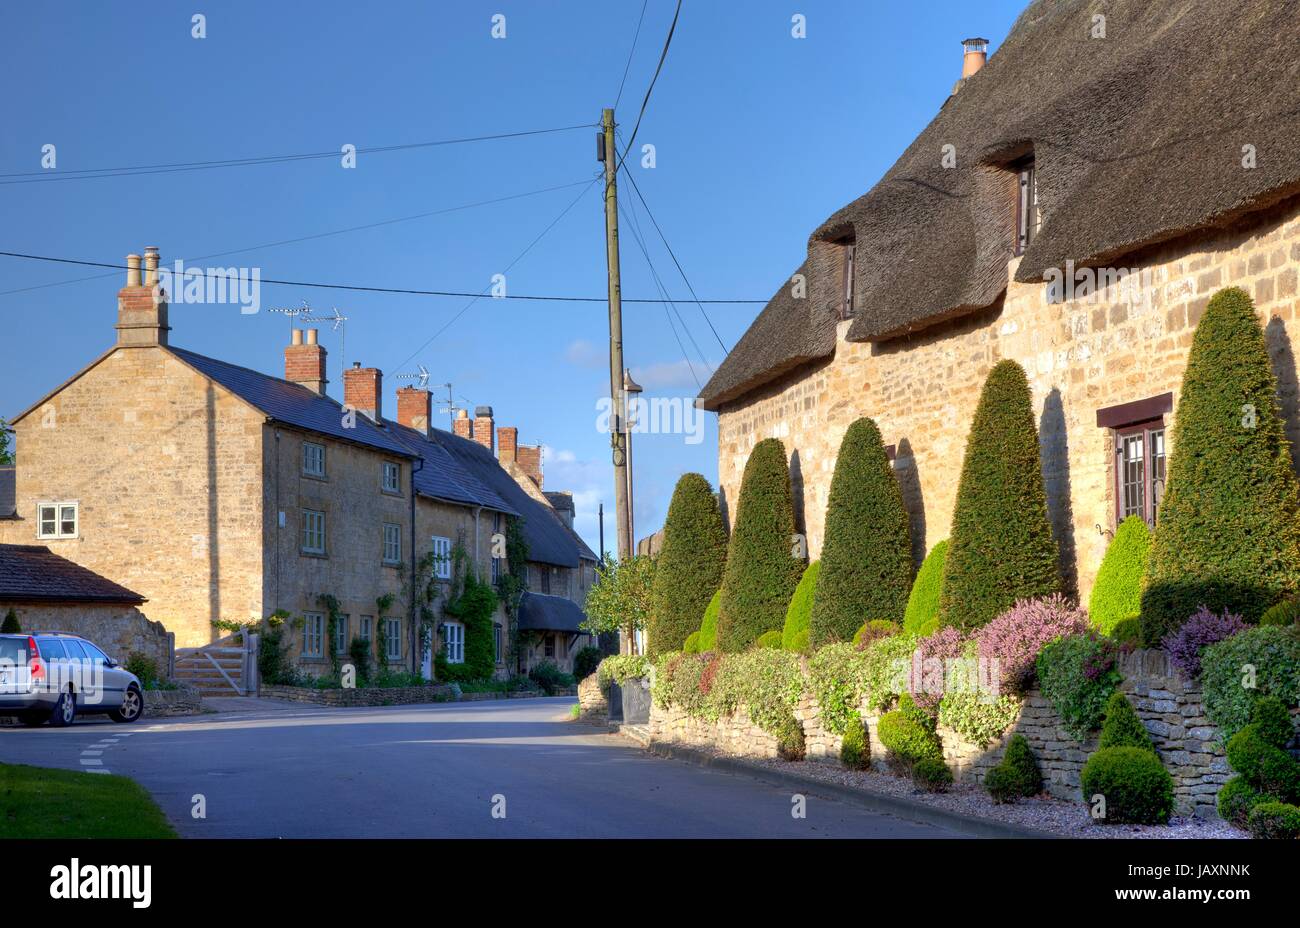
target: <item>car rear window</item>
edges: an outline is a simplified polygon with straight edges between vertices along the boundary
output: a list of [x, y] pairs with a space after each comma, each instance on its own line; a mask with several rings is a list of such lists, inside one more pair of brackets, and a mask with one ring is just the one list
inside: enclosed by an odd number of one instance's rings
[[29, 658], [28, 649], [28, 641], [27, 637], [17, 638], [0, 638], [0, 661], [5, 661], [15, 665], [26, 664]]
[[39, 649], [43, 657], [47, 660], [54, 660], [66, 657], [66, 653], [62, 641], [51, 638], [41, 638], [38, 642]]

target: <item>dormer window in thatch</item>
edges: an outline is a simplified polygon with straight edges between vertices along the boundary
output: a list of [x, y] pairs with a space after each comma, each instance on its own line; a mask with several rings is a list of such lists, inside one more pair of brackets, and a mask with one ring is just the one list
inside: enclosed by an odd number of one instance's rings
[[841, 274], [839, 318], [843, 320], [852, 318], [854, 314], [855, 240], [850, 237], [841, 240], [836, 243], [841, 253]]
[[1037, 178], [1033, 157], [1029, 156], [1012, 166], [1018, 173], [1017, 229], [1015, 255], [1022, 255], [1032, 242], [1041, 225], [1041, 212], [1039, 204]]

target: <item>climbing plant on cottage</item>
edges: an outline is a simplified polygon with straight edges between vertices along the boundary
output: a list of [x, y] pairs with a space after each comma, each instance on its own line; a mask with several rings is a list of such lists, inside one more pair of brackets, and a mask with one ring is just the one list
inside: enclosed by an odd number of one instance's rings
[[902, 624], [911, 587], [913, 572], [909, 518], [877, 424], [867, 417], [850, 424], [840, 446], [829, 493], [824, 544], [810, 622], [811, 646], [850, 640], [865, 620], [886, 620]]
[[740, 651], [753, 644], [764, 631], [782, 630], [788, 603], [804, 568], [801, 547], [796, 540], [790, 477], [784, 446], [778, 439], [764, 439], [753, 448], [743, 474], [733, 530], [729, 545], [718, 618], [717, 647], [723, 651]]
[[656, 564], [647, 637], [647, 655], [653, 658], [663, 652], [681, 650], [688, 635], [698, 630], [702, 614], [722, 580], [726, 556], [727, 536], [713, 488], [704, 477], [695, 473], [687, 473], [680, 478], [675, 487], [664, 526], [664, 540]]
[[966, 629], [979, 628], [1020, 600], [1046, 596], [1061, 591], [1058, 551], [1049, 522], [1030, 389], [1024, 370], [1015, 361], [1003, 360], [993, 367], [985, 383], [972, 423], [961, 473], [940, 600], [940, 624]]
[[1275, 602], [1300, 590], [1300, 494], [1276, 398], [1277, 385], [1265, 339], [1250, 296], [1237, 287], [1216, 292], [1196, 327], [1176, 410], [1167, 483], [1149, 556], [1141, 613], [1142, 635], [1147, 646], [1157, 646], [1166, 634], [1176, 630], [1202, 605], [1217, 613], [1226, 607], [1253, 623]]

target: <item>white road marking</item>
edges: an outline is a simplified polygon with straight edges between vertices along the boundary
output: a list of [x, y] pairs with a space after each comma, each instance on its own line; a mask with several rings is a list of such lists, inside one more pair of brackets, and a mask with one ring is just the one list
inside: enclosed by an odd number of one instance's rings
[[80, 762], [83, 766], [102, 766], [103, 760], [82, 758]]

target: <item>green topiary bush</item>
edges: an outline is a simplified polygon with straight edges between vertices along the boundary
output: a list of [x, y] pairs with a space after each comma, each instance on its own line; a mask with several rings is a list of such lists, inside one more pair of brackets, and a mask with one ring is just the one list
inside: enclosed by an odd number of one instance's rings
[[[808, 650], [809, 636], [809, 627], [817, 578], [820, 571], [820, 561], [813, 561], [805, 570], [792, 596], [788, 607], [782, 632], [782, 646], [787, 650], [800, 652]], [[802, 648], [795, 646], [801, 641], [805, 644]]]
[[682, 651], [684, 653], [691, 654], [700, 653], [700, 645], [701, 631], [696, 631], [688, 635], [683, 644]]
[[727, 536], [717, 500], [709, 481], [697, 473], [686, 473], [676, 483], [663, 528], [663, 545], [657, 556], [647, 628], [646, 653], [652, 659], [662, 652], [681, 650], [686, 637], [698, 628], [699, 619], [722, 580], [726, 557]]
[[1110, 697], [1107, 705], [1099, 743], [1101, 749], [1124, 746], [1141, 748], [1155, 752], [1155, 748], [1149, 734], [1137, 715], [1132, 705], [1123, 693], [1115, 692]]
[[869, 767], [870, 753], [865, 724], [859, 716], [855, 716], [846, 727], [841, 743], [840, 758], [843, 765], [849, 769], [864, 770]]
[[1111, 747], [1095, 751], [1085, 763], [1080, 774], [1084, 801], [1096, 808], [1096, 796], [1104, 797], [1103, 814], [1097, 820], [1106, 824], [1166, 824], [1174, 809], [1174, 781], [1153, 750], [1134, 747]]
[[911, 774], [914, 785], [923, 791], [938, 793], [947, 792], [953, 782], [953, 775], [951, 770], [942, 759], [928, 756], [918, 758], [912, 765]]
[[1159, 529], [1152, 540], [1142, 601], [1143, 640], [1155, 647], [1203, 605], [1216, 614], [1227, 608], [1255, 623], [1271, 604], [1300, 591], [1300, 496], [1276, 395], [1277, 386], [1263, 332], [1249, 294], [1237, 287], [1216, 292], [1196, 327], [1178, 402], [1166, 490], [1160, 506]]
[[721, 596], [720, 588], [714, 594], [704, 612], [699, 631], [698, 648], [701, 653], [715, 650], [717, 646], [717, 627]]
[[773, 630], [762, 634], [755, 643], [755, 647], [762, 648], [767, 648], [780, 649], [782, 646], [781, 632]]
[[1060, 591], [1059, 552], [1049, 523], [1031, 395], [1026, 375], [1016, 362], [1004, 359], [994, 366], [985, 383], [969, 433], [954, 512], [951, 537], [940, 598], [940, 624], [967, 630], [981, 627], [1022, 599], [1042, 598]]
[[716, 647], [723, 652], [739, 652], [749, 647], [763, 632], [782, 629], [786, 611], [805, 564], [795, 556], [799, 547], [796, 543], [790, 476], [784, 446], [778, 439], [764, 439], [755, 446], [748, 459], [742, 479], [722, 586]]
[[867, 417], [851, 423], [841, 443], [829, 491], [821, 570], [818, 578], [810, 625], [811, 646], [850, 640], [865, 616], [902, 623], [912, 582], [913, 569], [909, 517], [877, 424]]
[[1240, 828], [1246, 829], [1250, 812], [1257, 805], [1268, 800], [1250, 785], [1244, 777], [1237, 775], [1228, 780], [1220, 790], [1217, 797], [1217, 812], [1222, 819]]
[[1142, 583], [1149, 551], [1151, 534], [1146, 522], [1140, 516], [1130, 516], [1121, 522], [1104, 556], [1093, 586], [1088, 606], [1090, 624], [1104, 634], [1115, 636], [1116, 625], [1140, 613]]
[[1281, 802], [1265, 802], [1254, 806], [1249, 815], [1247, 825], [1252, 836], [1261, 839], [1283, 839], [1294, 840], [1300, 837], [1300, 808], [1295, 805]]
[[17, 615], [12, 607], [9, 607], [4, 617], [3, 622], [0, 626], [0, 633], [11, 634], [16, 634], [21, 632], [21, 627]]
[[1285, 749], [1295, 735], [1289, 711], [1281, 700], [1274, 696], [1262, 696], [1253, 704], [1250, 722], [1228, 739], [1226, 751], [1228, 762], [1237, 774], [1219, 791], [1218, 804], [1220, 816], [1241, 828], [1250, 828], [1252, 811], [1263, 803], [1300, 803], [1300, 766]]
[[1116, 623], [1110, 633], [1110, 637], [1118, 644], [1134, 647], [1140, 647], [1142, 642], [1142, 634], [1139, 614], [1134, 614]]
[[1037, 795], [1042, 789], [1041, 771], [1026, 739], [1021, 734], [1011, 736], [1001, 761], [985, 775], [984, 786], [996, 803], [1009, 803], [1021, 798]]
[[945, 539], [937, 543], [924, 559], [914, 581], [906, 607], [903, 626], [908, 633], [924, 637], [936, 631], [938, 627], [939, 602], [949, 542]]
[[1275, 626], [1290, 626], [1300, 622], [1300, 599], [1292, 599], [1288, 598], [1280, 601], [1265, 611], [1258, 622], [1262, 626], [1270, 625]]
[[1250, 721], [1254, 705], [1262, 696], [1277, 696], [1285, 706], [1295, 706], [1300, 699], [1300, 626], [1262, 626], [1243, 631], [1229, 638], [1206, 647], [1201, 655], [1201, 683], [1206, 715], [1222, 732], [1224, 739], [1230, 738]]
[[1267, 696], [1257, 700], [1252, 710], [1251, 723], [1256, 726], [1260, 737], [1267, 743], [1284, 750], [1295, 737], [1295, 730], [1289, 710], [1277, 697]]
[[881, 716], [877, 724], [877, 736], [887, 751], [890, 763], [900, 772], [910, 772], [917, 761], [927, 758], [943, 763], [942, 745], [935, 731], [935, 720], [916, 705], [909, 695], [900, 696], [898, 708]]

